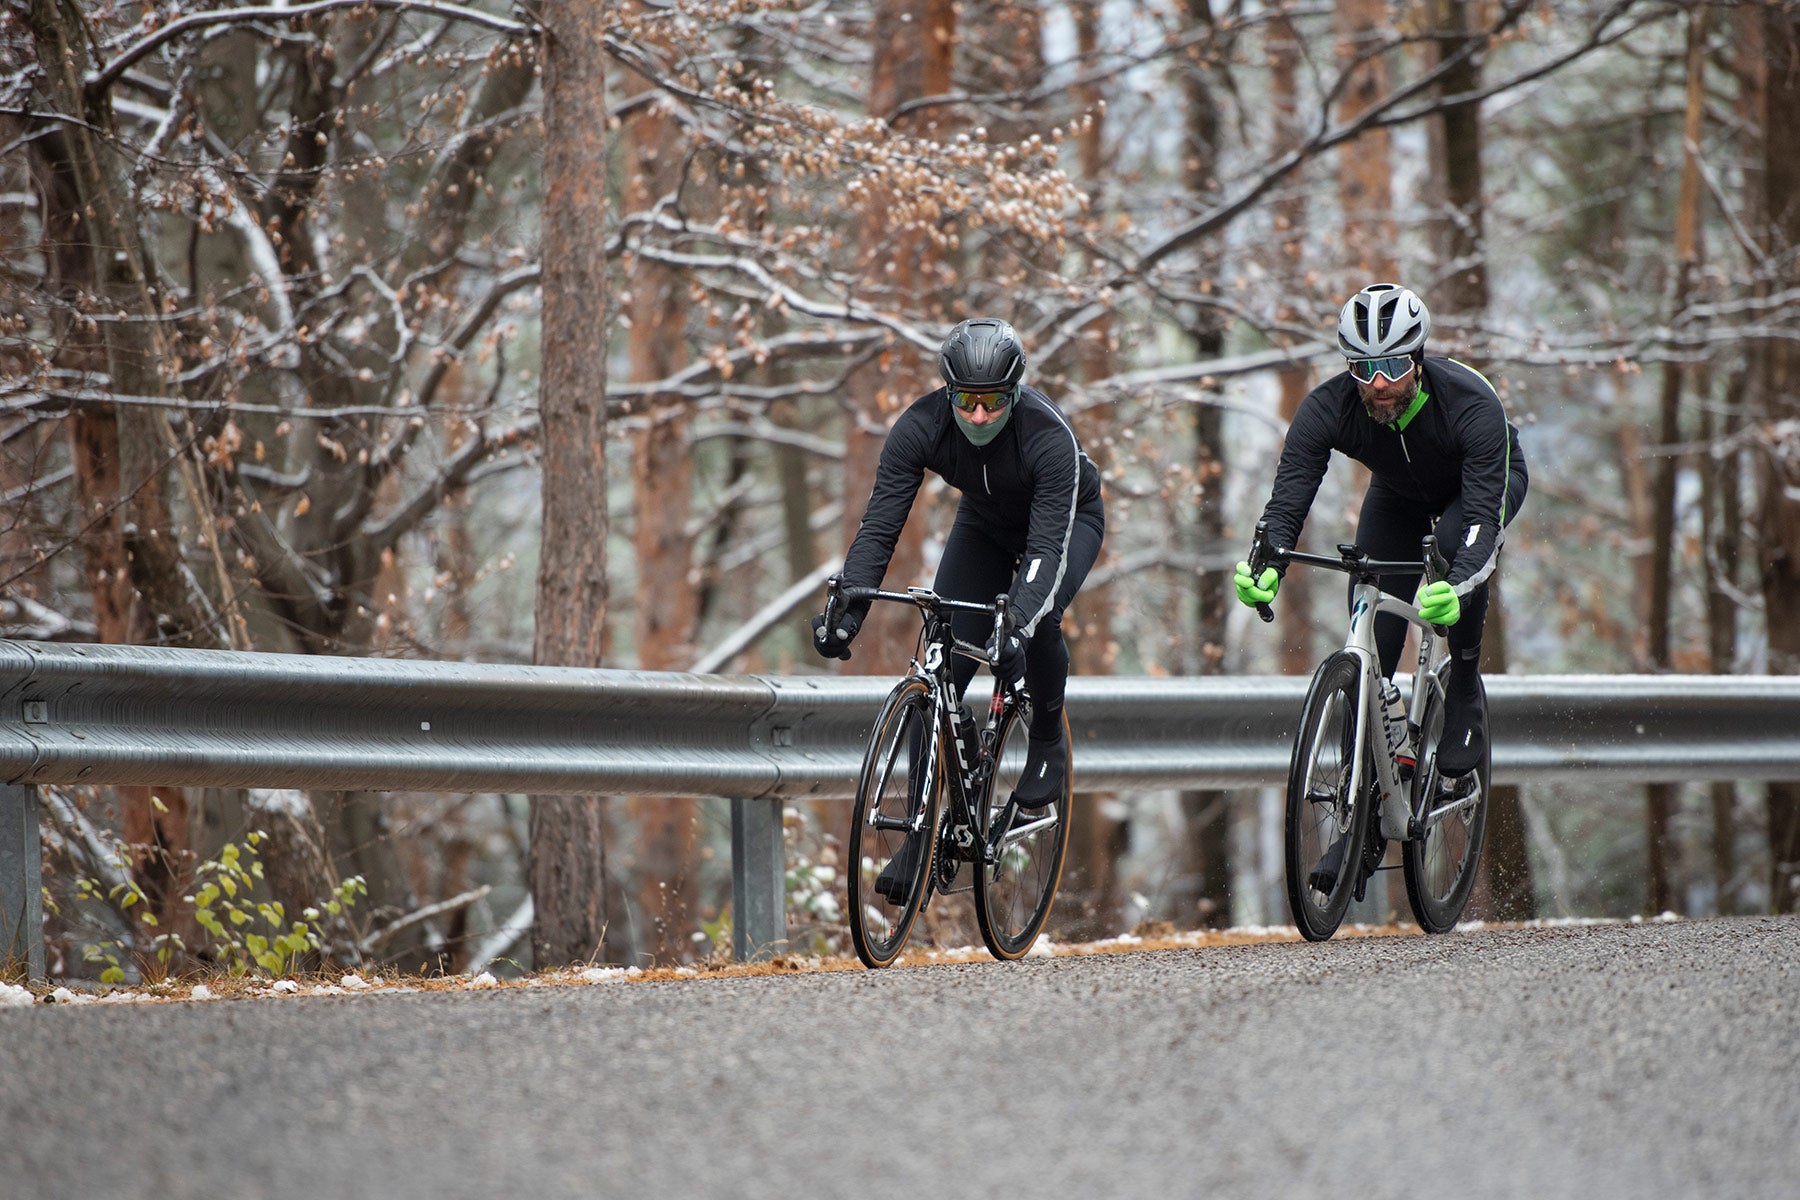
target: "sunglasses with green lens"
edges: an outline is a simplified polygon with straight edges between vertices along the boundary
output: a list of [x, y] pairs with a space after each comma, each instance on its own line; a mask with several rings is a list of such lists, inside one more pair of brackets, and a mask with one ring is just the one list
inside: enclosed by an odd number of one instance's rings
[[1362, 359], [1348, 359], [1349, 371], [1355, 379], [1367, 383], [1373, 382], [1378, 374], [1396, 383], [1413, 368], [1413, 358], [1404, 355]]

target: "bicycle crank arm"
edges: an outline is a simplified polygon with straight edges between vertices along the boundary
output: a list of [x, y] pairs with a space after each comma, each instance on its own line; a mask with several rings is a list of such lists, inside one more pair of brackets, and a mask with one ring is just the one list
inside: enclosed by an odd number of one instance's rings
[[997, 861], [1004, 848], [1056, 823], [1057, 815], [1054, 805], [1044, 808], [1041, 815], [1024, 825], [1005, 830], [990, 838], [984, 849], [984, 860], [990, 866]]
[[1427, 831], [1448, 816], [1473, 806], [1480, 797], [1477, 793], [1452, 802], [1434, 810], [1426, 817], [1423, 823], [1424, 827]]
[[[1439, 783], [1439, 794], [1451, 796], [1450, 802], [1414, 818], [1409, 824], [1408, 840], [1415, 840], [1424, 836], [1443, 819], [1476, 804], [1481, 796], [1478, 786], [1474, 785], [1471, 777], [1466, 777], [1452, 790]], [[1431, 801], [1421, 801], [1421, 809]]]

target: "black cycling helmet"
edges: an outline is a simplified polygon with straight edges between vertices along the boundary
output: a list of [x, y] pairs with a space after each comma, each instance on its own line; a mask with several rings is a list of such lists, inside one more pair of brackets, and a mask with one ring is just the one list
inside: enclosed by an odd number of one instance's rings
[[951, 388], [980, 391], [995, 390], [1014, 386], [1023, 375], [1026, 361], [1019, 338], [1010, 323], [994, 318], [977, 318], [959, 322], [943, 342], [940, 354], [940, 374]]

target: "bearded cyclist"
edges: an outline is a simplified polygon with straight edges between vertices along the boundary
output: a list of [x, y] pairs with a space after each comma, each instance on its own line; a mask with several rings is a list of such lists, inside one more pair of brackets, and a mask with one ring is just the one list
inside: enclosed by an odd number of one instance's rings
[[[939, 366], [946, 385], [918, 398], [896, 421], [882, 449], [871, 498], [843, 566], [842, 581], [848, 587], [879, 587], [927, 469], [960, 491], [960, 504], [943, 549], [933, 590], [949, 599], [984, 603], [1007, 592], [1009, 623], [989, 645], [998, 679], [1007, 684], [1023, 678], [1032, 699], [1027, 761], [1012, 800], [1020, 810], [1040, 809], [1062, 794], [1065, 783], [1063, 713], [1069, 658], [1059, 622], [1098, 556], [1105, 524], [1100, 474], [1083, 450], [1068, 420], [1046, 395], [1022, 382], [1027, 360], [1012, 325], [991, 317], [959, 322], [941, 345]], [[870, 602], [851, 605], [829, 629], [822, 614], [813, 619], [814, 647], [824, 657], [846, 660]], [[875, 889], [895, 903], [902, 901], [920, 846], [915, 834], [880, 874]], [[956, 637], [971, 643], [990, 642], [991, 623], [979, 613], [957, 613], [952, 620]], [[953, 665], [958, 700], [976, 673], [975, 661], [958, 655]]]
[[[1420, 587], [1421, 573], [1386, 575], [1379, 584], [1389, 594], [1410, 595], [1426, 620], [1449, 627], [1451, 662], [1437, 768], [1445, 778], [1458, 778], [1480, 765], [1487, 750], [1486, 699], [1479, 672], [1480, 648], [1488, 602], [1487, 581], [1495, 569], [1506, 526], [1517, 514], [1527, 491], [1527, 472], [1516, 429], [1508, 422], [1496, 390], [1480, 372], [1456, 360], [1423, 353], [1432, 318], [1416, 293], [1392, 283], [1377, 283], [1361, 290], [1341, 308], [1337, 342], [1349, 369], [1323, 382], [1304, 399], [1288, 431], [1265, 517], [1270, 545], [1293, 549], [1334, 449], [1365, 465], [1372, 476], [1361, 511], [1355, 542], [1378, 561], [1415, 558], [1425, 535], [1432, 532], [1450, 564], [1447, 579]], [[1383, 676], [1393, 675], [1408, 627], [1399, 615], [1381, 614], [1376, 617], [1375, 634]], [[1237, 597], [1248, 606], [1273, 600], [1285, 567], [1269, 567], [1253, 580], [1247, 563], [1237, 564]]]

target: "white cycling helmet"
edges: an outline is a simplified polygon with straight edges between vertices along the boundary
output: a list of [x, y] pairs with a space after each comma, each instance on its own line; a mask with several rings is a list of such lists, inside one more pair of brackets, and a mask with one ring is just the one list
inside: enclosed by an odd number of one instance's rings
[[1377, 283], [1364, 288], [1351, 298], [1341, 309], [1338, 326], [1338, 341], [1341, 352], [1348, 358], [1372, 358], [1414, 354], [1421, 350], [1430, 331], [1431, 317], [1423, 301], [1411, 290], [1392, 283]]

